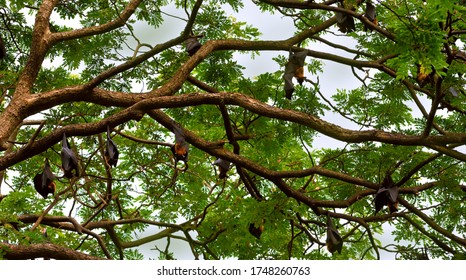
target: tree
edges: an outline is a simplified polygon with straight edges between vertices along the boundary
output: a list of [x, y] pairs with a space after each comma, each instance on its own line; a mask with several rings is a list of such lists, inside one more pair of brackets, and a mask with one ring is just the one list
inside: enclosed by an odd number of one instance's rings
[[[398, 259], [465, 258], [465, 185], [461, 175], [465, 173], [466, 114], [464, 84], [466, 54], [462, 49], [466, 30], [464, 1], [329, 0], [325, 1], [270, 0], [252, 1], [260, 10], [256, 18], [271, 14], [276, 20], [291, 19], [293, 24], [290, 37], [274, 40], [261, 39], [259, 28], [235, 19], [246, 1], [210, 0], [143, 1], [139, 0], [88, 1], [44, 0], [39, 4], [34, 1], [1, 1], [0, 42], [4, 47], [1, 64], [0, 164], [1, 176], [0, 208], [1, 256], [7, 260], [43, 257], [63, 259], [143, 259], [138, 247], [155, 240], [165, 240], [149, 258], [173, 259], [171, 240], [182, 240], [194, 258], [285, 259], [377, 259], [385, 251], [396, 253]], [[322, 90], [323, 65], [328, 60], [352, 71], [359, 84], [329, 92]], [[273, 52], [277, 69], [247, 78], [235, 55], [248, 54], [251, 61], [264, 52]], [[184, 13], [172, 16], [184, 24], [179, 35], [164, 41], [137, 35], [143, 23], [156, 34], [162, 34], [169, 4]], [[77, 173], [65, 177], [61, 143], [67, 143], [77, 160]], [[118, 151], [118, 162], [111, 167], [107, 143], [114, 143]], [[339, 145], [319, 147], [316, 142], [323, 137], [335, 139]], [[386, 228], [390, 228], [393, 242], [379, 241]], [[292, 58], [304, 54], [304, 75], [301, 60]], [[150, 235], [139, 238], [139, 234], [150, 228]], [[50, 189], [39, 195], [34, 187]], [[53, 176], [45, 176], [47, 163]], [[325, 46], [325, 51], [316, 51], [316, 45]], [[284, 90], [286, 72], [287, 99]]]

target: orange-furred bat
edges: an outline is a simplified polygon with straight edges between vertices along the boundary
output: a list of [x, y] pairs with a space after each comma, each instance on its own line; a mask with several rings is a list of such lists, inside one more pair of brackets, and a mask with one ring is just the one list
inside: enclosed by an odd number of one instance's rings
[[284, 87], [285, 93], [287, 99], [291, 100], [294, 89], [294, 85], [292, 80], [294, 76], [301, 86], [305, 78], [304, 75], [304, 66], [306, 57], [308, 52], [305, 50], [299, 52], [293, 53], [290, 51], [288, 62], [285, 66], [285, 70], [283, 78], [285, 82]]
[[[376, 9], [374, 5], [371, 2], [367, 1], [366, 3], [366, 7], [364, 16], [375, 25], [378, 25], [378, 22], [376, 16]], [[364, 26], [364, 31], [366, 31], [368, 27], [366, 26]], [[370, 27], [369, 28], [370, 30]]]
[[183, 161], [185, 165], [184, 169], [181, 170], [183, 171], [187, 170], [188, 166], [188, 158], [189, 146], [185, 139], [184, 134], [180, 127], [179, 128], [178, 124], [174, 123], [173, 134], [174, 132], [175, 138], [175, 143], [171, 146], [171, 150], [174, 156], [175, 160], [175, 166], [177, 165], [178, 161]]
[[56, 186], [54, 182], [55, 177], [50, 168], [50, 166], [48, 160], [46, 160], [44, 167], [43, 172], [36, 175], [33, 180], [36, 191], [37, 191], [45, 200], [50, 192], [53, 196], [56, 189]]
[[423, 65], [417, 64], [417, 73], [416, 80], [419, 85], [421, 88], [426, 86], [428, 84], [433, 82], [433, 77], [435, 73], [433, 69], [430, 73]]
[[217, 158], [214, 162], [213, 164], [218, 166], [219, 174], [219, 178], [222, 179], [226, 178], [227, 177], [227, 173], [230, 169], [231, 168], [231, 164], [229, 161], [219, 158]]
[[326, 245], [329, 252], [333, 254], [336, 251], [341, 254], [342, 247], [343, 243], [343, 241], [338, 231], [334, 226], [330, 217], [330, 215], [327, 215], [327, 232]]
[[398, 202], [397, 197], [398, 199], [398, 187], [394, 183], [392, 179], [390, 174], [387, 174], [384, 179], [376, 194], [374, 199], [375, 203], [375, 213], [381, 210], [385, 205], [388, 206], [390, 214], [397, 211]]
[[197, 37], [200, 37], [198, 36], [194, 37], [192, 37], [188, 38], [185, 42], [186, 47], [186, 51], [187, 51], [189, 56], [193, 56], [200, 48], [203, 45], [198, 41]]
[[[79, 176], [78, 167], [78, 162], [77, 158], [75, 154], [71, 148], [66, 136], [65, 132], [63, 135], [62, 144], [61, 158], [62, 160], [62, 167], [64, 172], [64, 176], [67, 178], [77, 177]], [[75, 174], [72, 173], [73, 169], [75, 172]]]
[[6, 57], [6, 48], [2, 38], [0, 36], [0, 59], [2, 59]]
[[107, 126], [107, 141], [104, 156], [106, 163], [110, 166], [116, 167], [118, 161], [119, 153], [116, 145], [113, 141], [110, 136], [110, 128], [111, 127]]
[[254, 223], [250, 223], [252, 224], [249, 224], [249, 228], [248, 229], [250, 234], [257, 238], [259, 240], [262, 233], [264, 230], [264, 226], [262, 224], [257, 227], [256, 227]]

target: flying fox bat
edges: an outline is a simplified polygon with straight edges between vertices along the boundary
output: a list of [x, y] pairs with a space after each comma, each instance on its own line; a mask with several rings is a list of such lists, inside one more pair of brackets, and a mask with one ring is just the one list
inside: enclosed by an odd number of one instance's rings
[[343, 241], [337, 229], [335, 228], [329, 215], [327, 215], [327, 232], [326, 245], [329, 252], [333, 254], [336, 250], [340, 255], [342, 249]]
[[379, 211], [386, 205], [388, 206], [390, 214], [399, 210], [397, 208], [398, 202], [397, 198], [398, 196], [398, 191], [399, 191], [397, 186], [395, 186], [390, 174], [387, 174], [384, 179], [376, 194], [374, 199], [375, 201], [375, 214]]
[[[378, 24], [378, 22], [376, 16], [376, 11], [375, 7], [370, 1], [366, 2], [366, 7], [364, 16], [370, 21], [376, 25]], [[367, 29], [367, 26], [364, 26], [364, 31], [368, 30]]]
[[48, 160], [46, 160], [43, 171], [44, 172], [36, 174], [34, 178], [33, 177], [34, 186], [37, 192], [38, 192], [45, 200], [50, 192], [53, 195], [56, 189], [56, 186], [54, 182], [55, 177], [50, 168], [50, 166]]
[[171, 150], [175, 158], [175, 166], [177, 165], [178, 161], [183, 161], [185, 165], [184, 169], [181, 170], [183, 171], [187, 170], [188, 166], [188, 156], [189, 146], [185, 139], [184, 134], [180, 127], [179, 128], [178, 124], [174, 123], [173, 134], [174, 132], [175, 138], [175, 143], [171, 146]]
[[258, 227], [256, 227], [254, 223], [250, 223], [252, 224], [249, 224], [249, 228], [248, 229], [250, 234], [257, 238], [258, 239], [260, 239], [260, 237], [264, 229], [264, 227], [265, 226], [261, 225]]
[[[63, 134], [62, 145], [61, 157], [62, 161], [62, 167], [64, 172], [64, 176], [67, 178], [71, 178], [75, 176], [77, 177], [79, 176], [78, 167], [78, 161], [76, 156], [72, 149], [71, 149], [65, 133]], [[75, 174], [72, 173], [73, 170], [75, 170]]]
[[[344, 33], [348, 33], [354, 31], [355, 31], [355, 23], [353, 17], [344, 13], [338, 12], [336, 12], [337, 25], [340, 31]], [[343, 8], [342, 1], [338, 4], [338, 7]]]
[[227, 177], [227, 173], [230, 169], [231, 168], [231, 164], [229, 161], [219, 158], [217, 158], [214, 162], [213, 164], [218, 166], [219, 174], [219, 178], [222, 179], [226, 178]]
[[113, 141], [110, 136], [110, 128], [111, 127], [107, 126], [107, 144], [104, 156], [106, 163], [110, 166], [116, 167], [118, 160], [119, 153], [116, 145]]
[[2, 38], [0, 36], [0, 59], [2, 59], [6, 57], [6, 49]]
[[305, 50], [299, 52], [293, 53], [290, 51], [288, 62], [285, 66], [285, 72], [283, 78], [285, 82], [284, 87], [285, 93], [287, 99], [291, 100], [294, 89], [294, 85], [292, 80], [294, 76], [300, 85], [302, 85], [304, 78], [304, 67], [305, 59], [307, 55], [307, 51]]
[[433, 69], [432, 70], [431, 72], [427, 72], [426, 68], [423, 66], [419, 64], [417, 64], [417, 73], [416, 80], [419, 85], [421, 88], [425, 87], [428, 83], [432, 84], [434, 76], [435, 73]]
[[198, 40], [197, 38], [201, 36], [194, 36], [196, 37], [191, 37], [186, 40], [185, 43], [186, 47], [186, 51], [187, 51], [189, 56], [193, 56], [200, 48], [202, 45]]

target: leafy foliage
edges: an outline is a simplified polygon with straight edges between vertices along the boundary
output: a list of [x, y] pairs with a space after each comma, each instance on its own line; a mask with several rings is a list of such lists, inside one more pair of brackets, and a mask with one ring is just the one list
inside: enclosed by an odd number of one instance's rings
[[[3, 244], [27, 245], [52, 243], [72, 252], [82, 252], [93, 258], [124, 259], [172, 259], [176, 258], [215, 259], [381, 259], [386, 252], [399, 259], [464, 259], [466, 252], [464, 204], [466, 188], [464, 181], [466, 154], [464, 74], [466, 70], [464, 1], [371, 1], [376, 7], [377, 23], [369, 21], [364, 15], [367, 0], [323, 1], [193, 1], [122, 1], [0, 1], [0, 33], [7, 55], [0, 62], [0, 171], [0, 234]], [[283, 71], [291, 52], [306, 51], [305, 79], [301, 86], [295, 79], [293, 99], [287, 100], [283, 89]], [[389, 175], [399, 190], [397, 211], [391, 214], [386, 207], [375, 214], [373, 197]], [[79, 160], [80, 176], [66, 179], [61, 168], [61, 138], [65, 132]], [[42, 171], [47, 158], [55, 175], [55, 194], [45, 199], [35, 192], [32, 178]], [[176, 164], [171, 148], [178, 125], [190, 149], [187, 170]], [[343, 251], [330, 254], [326, 247], [327, 217], [331, 218], [343, 242]], [[112, 168], [106, 163], [105, 154], [107, 126], [119, 152], [118, 166]], [[336, 12], [354, 18], [356, 30], [346, 33], [337, 28]], [[271, 18], [283, 25], [274, 35], [287, 34], [271, 41], [261, 18]], [[185, 40], [194, 36], [202, 46], [192, 57], [185, 50]], [[216, 157], [232, 162], [226, 178], [220, 180]], [[263, 63], [262, 55], [273, 53], [272, 58], [263, 65], [262, 72], [248, 75], [251, 65]], [[173, 240], [181, 241], [188, 256], [177, 254]], [[22, 258], [2, 249], [0, 243], [1, 258]], [[254, 13], [254, 18], [242, 19], [244, 12]], [[141, 253], [148, 247], [152, 249], [149, 255]]]

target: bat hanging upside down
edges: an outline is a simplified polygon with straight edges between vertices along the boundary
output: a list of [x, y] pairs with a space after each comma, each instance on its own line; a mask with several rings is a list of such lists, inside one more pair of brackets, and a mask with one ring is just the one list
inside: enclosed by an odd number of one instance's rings
[[231, 164], [229, 161], [219, 158], [217, 158], [214, 162], [213, 164], [218, 166], [219, 174], [219, 178], [222, 179], [226, 178], [227, 177], [227, 173], [230, 169], [231, 168]]
[[178, 124], [174, 123], [173, 134], [174, 132], [175, 138], [175, 143], [171, 146], [171, 150], [174, 156], [175, 160], [175, 168], [178, 162], [179, 161], [183, 161], [185, 165], [185, 167], [180, 171], [186, 171], [188, 167], [188, 158], [189, 146], [185, 139], [183, 131], [181, 129]]
[[342, 247], [343, 243], [343, 241], [337, 229], [335, 228], [329, 215], [327, 215], [327, 232], [326, 245], [329, 252], [333, 254], [336, 251], [341, 254]]
[[[77, 177], [79, 176], [78, 167], [78, 162], [77, 158], [75, 154], [71, 148], [66, 136], [65, 132], [63, 135], [62, 144], [61, 158], [62, 160], [62, 167], [64, 172], [64, 176], [67, 178]], [[73, 171], [74, 169], [75, 173], [73, 174], [72, 170]]]
[[398, 205], [398, 194], [399, 190], [397, 186], [395, 186], [390, 174], [387, 174], [377, 192], [374, 199], [375, 203], [375, 213], [381, 210], [385, 205], [388, 206], [390, 214], [398, 211], [397, 207]]
[[285, 72], [283, 78], [285, 82], [284, 87], [285, 93], [287, 99], [291, 100], [294, 90], [293, 77], [297, 79], [298, 82], [301, 86], [304, 81], [305, 77], [304, 76], [304, 65], [306, 56], [308, 52], [305, 50], [299, 52], [293, 53], [290, 51], [289, 59], [285, 67]]
[[36, 175], [33, 180], [34, 182], [34, 186], [37, 192], [38, 192], [45, 200], [50, 192], [53, 196], [56, 189], [56, 186], [54, 182], [55, 177], [51, 170], [48, 160], [46, 160], [44, 167], [43, 172]]
[[107, 144], [104, 156], [106, 163], [110, 166], [116, 167], [118, 161], [119, 153], [116, 145], [113, 141], [110, 136], [110, 128], [111, 127], [107, 126]]

